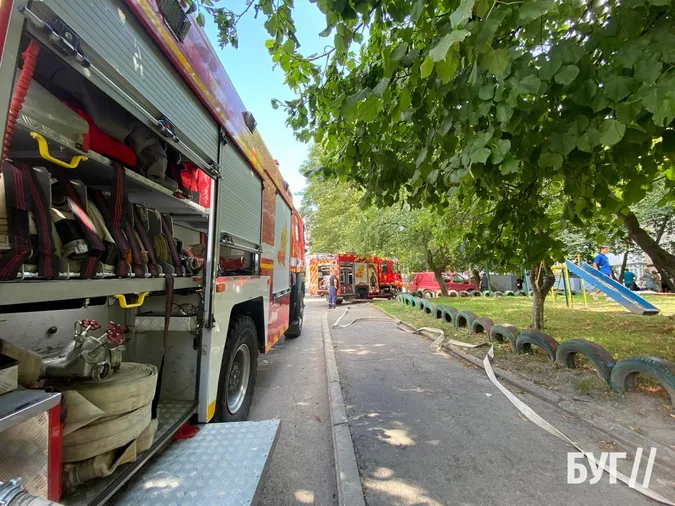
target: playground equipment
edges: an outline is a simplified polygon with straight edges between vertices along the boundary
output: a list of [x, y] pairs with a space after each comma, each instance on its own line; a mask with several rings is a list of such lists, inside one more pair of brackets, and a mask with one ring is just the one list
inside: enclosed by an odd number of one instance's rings
[[[569, 269], [568, 269], [566, 264], [552, 266], [553, 273], [560, 271], [560, 279], [563, 285], [566, 303], [567, 307], [574, 309], [574, 303], [572, 285], [570, 279]], [[581, 290], [583, 294], [584, 304], [588, 308], [587, 295], [584, 278], [580, 278], [581, 284]], [[555, 305], [556, 302], [556, 291], [558, 287], [556, 282], [551, 293], [552, 295], [552, 300]]]
[[[567, 260], [564, 265], [565, 269], [574, 274], [584, 281], [594, 286], [610, 298], [617, 302], [635, 314], [650, 315], [658, 314], [660, 310], [646, 300], [624, 286], [620, 283], [601, 273], [587, 264], [579, 262], [579, 265]], [[566, 283], [569, 287], [569, 276]]]

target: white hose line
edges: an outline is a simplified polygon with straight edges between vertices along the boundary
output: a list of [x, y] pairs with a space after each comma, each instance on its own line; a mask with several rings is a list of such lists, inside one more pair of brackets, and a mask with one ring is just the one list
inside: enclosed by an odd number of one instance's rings
[[[499, 382], [491, 365], [491, 361], [494, 357], [494, 345], [491, 345], [490, 349], [482, 361], [487, 375], [490, 380], [524, 416], [541, 428], [575, 448], [585, 456], [594, 468], [600, 467], [611, 476], [645, 496], [666, 505], [675, 506], [675, 503], [655, 492], [635, 482], [631, 486], [631, 479], [625, 475], [606, 466], [604, 462], [598, 462], [591, 453], [587, 453], [578, 445], [544, 419]], [[477, 348], [490, 343], [471, 344], [446, 338], [443, 329], [428, 327], [416, 328], [398, 319], [394, 319], [396, 327], [403, 331], [413, 334], [421, 334], [422, 331], [437, 332], [440, 336], [435, 339], [431, 346], [432, 351], [439, 351], [444, 343], [467, 348]], [[348, 313], [348, 307], [332, 326], [340, 328], [347, 327], [359, 321], [387, 319], [391, 322], [391, 318], [365, 317], [355, 319], [349, 323], [338, 327], [338, 323]], [[407, 330], [404, 326], [413, 330]]]
[[506, 388], [502, 384], [496, 377], [491, 365], [491, 361], [494, 357], [494, 346], [493, 344], [483, 360], [483, 364], [487, 375], [490, 380], [524, 416], [541, 428], [565, 442], [571, 445], [584, 455], [588, 460], [596, 469], [600, 466], [603, 470], [629, 487], [654, 500], [670, 506], [675, 506], [674, 503], [657, 493], [636, 483], [630, 485], [631, 479], [625, 475], [608, 467], [602, 462], [597, 461], [592, 454], [586, 452], [578, 445], [544, 419]]

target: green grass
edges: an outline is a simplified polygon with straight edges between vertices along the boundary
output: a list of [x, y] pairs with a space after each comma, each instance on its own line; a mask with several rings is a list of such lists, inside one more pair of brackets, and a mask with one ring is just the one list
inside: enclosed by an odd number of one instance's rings
[[[560, 342], [570, 339], [586, 339], [598, 343], [610, 352], [616, 360], [641, 355], [660, 357], [675, 362], [675, 297], [650, 296], [646, 298], [662, 310], [657, 316], [644, 316], [632, 314], [616, 303], [601, 295], [598, 302], [589, 297], [587, 308], [581, 297], [575, 297], [575, 309], [566, 308], [564, 296], [558, 296], [555, 304], [548, 296], [545, 309], [545, 331]], [[497, 298], [444, 298], [434, 299], [435, 303], [475, 312], [478, 316], [491, 318], [497, 323], [509, 323], [522, 330], [530, 327], [532, 299], [525, 297], [501, 297]], [[463, 340], [484, 340], [479, 337], [469, 337], [464, 329], [457, 330], [397, 301], [377, 302], [382, 309], [394, 316], [419, 326], [439, 326], [450, 336]]]

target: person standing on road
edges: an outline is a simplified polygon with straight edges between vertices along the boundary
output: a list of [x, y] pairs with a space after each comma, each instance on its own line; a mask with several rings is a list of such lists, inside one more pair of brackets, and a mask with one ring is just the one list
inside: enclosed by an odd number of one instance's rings
[[337, 292], [339, 284], [339, 282], [335, 271], [333, 270], [329, 279], [329, 310], [336, 309]]

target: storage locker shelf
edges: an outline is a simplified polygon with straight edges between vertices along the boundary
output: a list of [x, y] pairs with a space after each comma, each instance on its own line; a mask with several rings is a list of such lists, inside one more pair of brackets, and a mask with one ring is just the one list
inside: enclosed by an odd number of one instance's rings
[[[109, 296], [116, 294], [126, 294], [146, 292], [158, 292], [166, 289], [166, 282], [164, 278], [113, 278], [111, 279], [30, 280], [0, 283], [0, 306], [79, 299]], [[202, 277], [175, 277], [174, 290], [197, 288], [202, 286]]]

